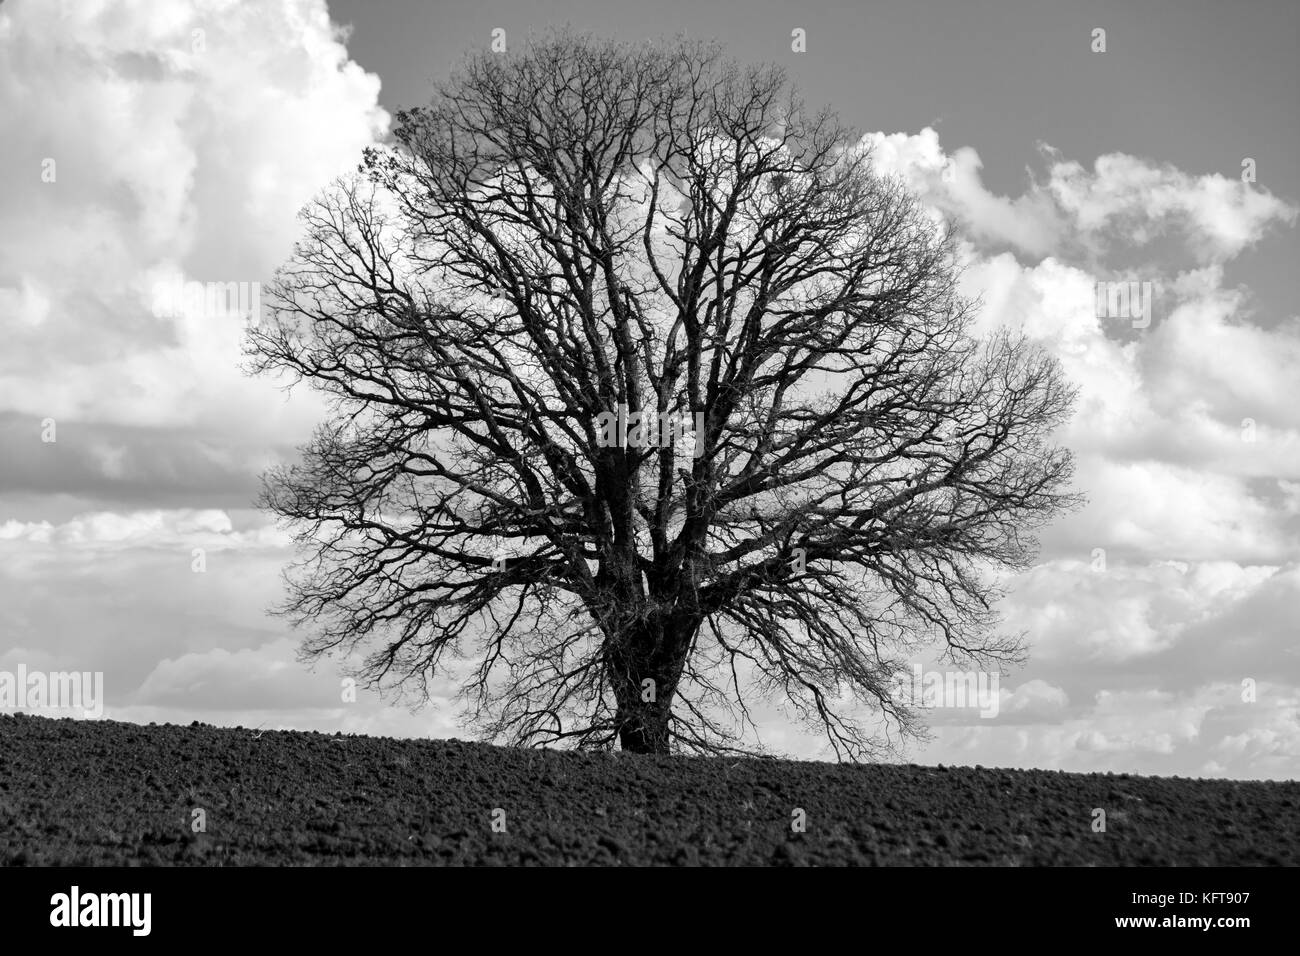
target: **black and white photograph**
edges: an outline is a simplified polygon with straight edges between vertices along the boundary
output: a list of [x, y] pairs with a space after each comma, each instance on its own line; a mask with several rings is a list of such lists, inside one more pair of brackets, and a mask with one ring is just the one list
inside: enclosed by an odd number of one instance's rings
[[253, 885], [292, 895], [433, 892], [414, 868], [905, 868], [922, 876], [817, 885], [997, 900], [1061, 933], [1247, 945], [1272, 926], [1252, 881], [1300, 864], [1300, 65], [1300, 6], [1288, 0], [871, 0], [1, 0], [0, 46], [0, 905], [7, 923], [80, 940], [197, 937], [187, 886], [224, 908]]

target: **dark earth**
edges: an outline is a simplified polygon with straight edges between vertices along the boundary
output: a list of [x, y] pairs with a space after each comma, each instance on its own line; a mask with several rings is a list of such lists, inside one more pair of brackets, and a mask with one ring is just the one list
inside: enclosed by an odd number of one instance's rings
[[[0, 865], [521, 865], [1295, 865], [1300, 862], [1300, 784], [906, 765], [848, 765], [763, 759], [656, 757], [512, 749], [452, 740], [402, 740], [356, 736], [66, 720], [15, 715], [0, 717]], [[1093, 832], [1094, 808], [1106, 810], [1106, 832]], [[795, 833], [796, 809], [804, 810], [807, 831]], [[207, 832], [195, 832], [195, 809], [202, 809]]]

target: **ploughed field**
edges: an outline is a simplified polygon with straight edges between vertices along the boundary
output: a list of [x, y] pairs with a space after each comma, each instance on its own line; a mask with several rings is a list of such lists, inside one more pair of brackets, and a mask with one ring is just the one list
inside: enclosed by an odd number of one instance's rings
[[[326, 734], [4, 716], [0, 718], [0, 865], [287, 865], [620, 865], [1211, 865], [1300, 865], [1300, 783], [1251, 782], [907, 765], [846, 765], [761, 759], [652, 757], [511, 749], [456, 741], [402, 740]], [[1105, 832], [1094, 831], [1095, 810], [1105, 810]]]

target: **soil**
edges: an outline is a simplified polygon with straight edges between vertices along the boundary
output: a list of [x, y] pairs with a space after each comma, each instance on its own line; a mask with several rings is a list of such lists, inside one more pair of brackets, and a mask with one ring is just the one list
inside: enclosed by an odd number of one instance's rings
[[911, 765], [853, 765], [761, 759], [658, 757], [513, 749], [453, 740], [404, 740], [306, 732], [63, 720], [16, 715], [0, 717], [0, 865], [1300, 865], [1300, 784]]

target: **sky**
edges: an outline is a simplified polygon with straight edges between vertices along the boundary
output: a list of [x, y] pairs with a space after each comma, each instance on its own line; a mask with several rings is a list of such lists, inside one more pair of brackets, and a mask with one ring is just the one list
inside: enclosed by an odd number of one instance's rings
[[[682, 32], [721, 40], [732, 57], [784, 65], [810, 104], [829, 105], [873, 143], [880, 172], [899, 176], [962, 231], [963, 291], [982, 300], [979, 329], [1020, 328], [1058, 356], [1080, 395], [1075, 417], [1058, 438], [1075, 452], [1087, 506], [1044, 532], [1038, 564], [1007, 582], [1006, 627], [1028, 635], [1029, 662], [1001, 679], [998, 717], [969, 709], [932, 711], [933, 740], [905, 753], [912, 762], [1273, 779], [1300, 778], [1300, 435], [1297, 211], [1300, 207], [1300, 74], [1295, 57], [1300, 10], [1294, 3], [892, 3], [462, 3], [191, 0], [182, 2], [8, 0], [0, 4], [0, 568], [0, 670], [103, 672], [106, 718], [416, 736], [466, 736], [445, 683], [418, 713], [361, 690], [351, 701], [335, 661], [310, 669], [295, 659], [299, 635], [265, 611], [280, 599], [289, 538], [251, 505], [264, 469], [293, 455], [326, 411], [309, 392], [241, 373], [242, 319], [159, 309], [158, 291], [184, 281], [267, 283], [300, 234], [296, 211], [390, 131], [396, 109], [420, 104], [465, 51], [563, 24], [630, 41]], [[1150, 321], [1097, 312], [1097, 282], [1151, 283]], [[764, 741], [790, 756], [827, 759], [823, 745], [766, 708]]]

